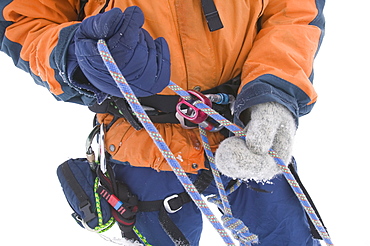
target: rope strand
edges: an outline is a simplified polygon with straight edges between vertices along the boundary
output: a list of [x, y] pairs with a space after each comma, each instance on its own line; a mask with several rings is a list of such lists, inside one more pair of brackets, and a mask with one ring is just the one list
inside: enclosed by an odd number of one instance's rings
[[231, 207], [228, 200], [227, 195], [228, 195], [225, 190], [222, 182], [220, 174], [217, 169], [215, 162], [214, 156], [211, 150], [208, 139], [206, 130], [201, 127], [199, 129], [205, 151], [215, 180], [216, 186], [218, 190], [219, 196], [218, 198], [211, 200], [217, 204], [223, 212], [223, 214], [221, 218], [223, 222], [223, 225], [231, 231], [235, 239], [237, 239], [242, 245], [246, 245], [250, 246], [253, 243], [258, 243], [258, 236], [254, 234], [250, 233], [249, 229], [241, 220], [234, 217], [232, 213]]
[[[268, 154], [273, 157], [275, 161], [282, 171], [285, 177], [301, 204], [304, 209], [321, 237], [328, 246], [334, 246], [328, 233], [309, 202], [306, 196], [298, 184], [296, 180], [291, 172], [287, 166], [281, 159], [275, 151], [271, 149]], [[245, 136], [244, 130], [234, 124], [215, 111], [207, 105], [202, 102], [198, 100], [198, 101], [192, 103], [198, 108], [209, 115], [212, 118], [217, 121], [226, 128], [236, 135], [244, 138]], [[172, 82], [170, 82], [170, 88], [179, 95], [185, 99], [191, 96], [183, 89]]]
[[[98, 49], [107, 68], [125, 98], [154, 142], [162, 153], [172, 168], [177, 177], [195, 203], [208, 219], [227, 245], [235, 245], [220, 223], [206, 204], [180, 165], [147, 115], [141, 106], [124, 77], [115, 63], [104, 40], [98, 40]], [[275, 151], [271, 150], [268, 152], [274, 159], [277, 164], [282, 170], [285, 177], [318, 231], [320, 235], [328, 246], [334, 245], [331, 240], [327, 232], [301, 189], [290, 171], [285, 164], [280, 158]], [[244, 130], [229, 121], [212, 109], [200, 101], [196, 101], [194, 105], [207, 114], [236, 135], [241, 137], [245, 137]], [[248, 235], [242, 243], [249, 245], [257, 241], [256, 236], [249, 233], [248, 228], [243, 224], [238, 221], [234, 221], [231, 217], [224, 217], [223, 219], [227, 226], [238, 230], [242, 233], [247, 233]], [[167, 86], [186, 100], [191, 100], [191, 95], [171, 81]], [[228, 212], [226, 201], [222, 200], [222, 204]], [[236, 234], [238, 240], [241, 234]]]
[[143, 109], [124, 77], [115, 63], [110, 53], [104, 40], [98, 40], [98, 49], [108, 70], [117, 84], [118, 87], [134, 112], [135, 112], [139, 120], [147, 131], [150, 136], [172, 168], [177, 177], [184, 187], [187, 192], [201, 211], [203, 212], [206, 217], [211, 223], [227, 245], [235, 245], [233, 241], [229, 236], [221, 224], [205, 202], [178, 162], [173, 154], [165, 143], [162, 137]]

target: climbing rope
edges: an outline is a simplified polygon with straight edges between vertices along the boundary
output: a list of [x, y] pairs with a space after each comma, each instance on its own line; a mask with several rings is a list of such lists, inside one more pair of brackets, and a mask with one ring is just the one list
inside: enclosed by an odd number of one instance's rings
[[[315, 211], [304, 193], [296, 180], [290, 170], [274, 150], [270, 149], [268, 154], [273, 157], [275, 161], [282, 171], [286, 179], [290, 185], [310, 219], [318, 232], [327, 245], [330, 246], [334, 245], [331, 240], [329, 235]], [[237, 136], [245, 138], [245, 133], [242, 129], [225, 118], [217, 112], [204, 103], [199, 100], [192, 104], [204, 112], [209, 116], [221, 124], [226, 128], [232, 132]], [[190, 94], [174, 83], [170, 81], [169, 87], [180, 96], [184, 98], [185, 100], [189, 100]]]
[[222, 225], [205, 202], [189, 178], [186, 174], [165, 142], [144, 110], [117, 66], [112, 57], [104, 40], [98, 40], [98, 49], [111, 75], [117, 84], [118, 87], [134, 112], [156, 145], [172, 168], [175, 174], [187, 192], [198, 207], [211, 223], [227, 245], [235, 245], [233, 241], [229, 236]]
[[[221, 224], [204, 201], [199, 193], [178, 162], [142, 107], [122, 74], [113, 59], [104, 40], [98, 40], [98, 49], [107, 68], [118, 87], [134, 112], [169, 164], [189, 195], [220, 235], [227, 245], [235, 245]], [[268, 153], [273, 157], [277, 164], [282, 170], [285, 177], [290, 185], [324, 241], [329, 245], [333, 245], [327, 232], [321, 222], [318, 218], [314, 210], [287, 166], [280, 158], [275, 151], [271, 150]], [[225, 198], [227, 195], [220, 186], [220, 195], [225, 215], [222, 219], [225, 223], [225, 226], [231, 229], [234, 236], [243, 244], [248, 246], [258, 241], [257, 236], [249, 232], [248, 228], [239, 220], [232, 217], [231, 210]], [[209, 115], [212, 118], [217, 121], [237, 136], [246, 137], [243, 130], [220, 115], [201, 101], [196, 101], [193, 105]], [[186, 100], [191, 100], [190, 94], [172, 82], [170, 82], [169, 87]], [[213, 161], [213, 155], [207, 157]], [[219, 174], [215, 174], [215, 179], [218, 179]], [[201, 135], [204, 129], [200, 129]]]
[[230, 230], [235, 239], [239, 241], [241, 245], [250, 245], [250, 243], [257, 243], [258, 239], [257, 235], [250, 233], [248, 227], [241, 220], [234, 217], [227, 197], [228, 194], [226, 192], [223, 185], [220, 174], [217, 169], [215, 165], [215, 160], [209, 144], [206, 130], [200, 126], [199, 130], [205, 151], [207, 157], [214, 177], [216, 186], [218, 190], [219, 195], [219, 199], [215, 199], [215, 202], [223, 212], [223, 214], [221, 218], [224, 223], [224, 226]]
[[[315, 211], [304, 193], [296, 180], [290, 170], [274, 150], [270, 149], [268, 154], [273, 157], [275, 161], [282, 171], [285, 177], [301, 204], [304, 209], [321, 237], [325, 242], [328, 246], [332, 246], [334, 245], [327, 231], [318, 217]], [[245, 138], [245, 133], [242, 129], [225, 118], [217, 112], [204, 103], [198, 100], [192, 104], [204, 112], [209, 116], [218, 122], [237, 136]], [[180, 96], [187, 100], [191, 97], [189, 93], [171, 81], [168, 87], [170, 88]]]

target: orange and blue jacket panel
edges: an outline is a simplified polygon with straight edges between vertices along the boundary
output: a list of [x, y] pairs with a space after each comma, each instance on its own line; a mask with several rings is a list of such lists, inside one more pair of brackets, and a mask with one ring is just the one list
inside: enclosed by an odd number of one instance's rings
[[[144, 27], [154, 38], [164, 37], [169, 44], [171, 56], [171, 80], [185, 89], [199, 88], [206, 90], [217, 86], [241, 74], [242, 82], [235, 106], [235, 116], [252, 105], [269, 101], [276, 101], [286, 106], [297, 119], [303, 115], [309, 113], [318, 97], [312, 85], [313, 71], [313, 60], [318, 50], [323, 36], [324, 20], [322, 13], [325, 0], [248, 0], [234, 1], [214, 0], [224, 27], [214, 32], [210, 32], [203, 14], [200, 0], [174, 1], [157, 0], [153, 1], [128, 0], [122, 1], [108, 1], [108, 6], [104, 0], [89, 0], [84, 7], [85, 18], [99, 13], [102, 9], [109, 10], [115, 7], [123, 9], [135, 5], [141, 8], [145, 17]], [[1, 50], [13, 58], [15, 65], [31, 74], [36, 83], [44, 86], [59, 100], [87, 105], [95, 103], [94, 93], [71, 84], [66, 74], [67, 48], [79, 23], [78, 18], [81, 4], [79, 0], [36, 0], [32, 1], [14, 0], [1, 1], [0, 32]], [[106, 135], [106, 142], [107, 150], [116, 161], [127, 162], [135, 166], [150, 166], [158, 170], [171, 170], [144, 130], [136, 131], [123, 119], [119, 119]], [[204, 155], [197, 130], [186, 130], [175, 124], [155, 124], [173, 152], [187, 172], [195, 173], [204, 166]], [[220, 133], [211, 133], [210, 141], [214, 151], [223, 138]], [[108, 123], [112, 117], [108, 115], [98, 115], [99, 121]], [[170, 95], [175, 94], [167, 88], [160, 93]]]

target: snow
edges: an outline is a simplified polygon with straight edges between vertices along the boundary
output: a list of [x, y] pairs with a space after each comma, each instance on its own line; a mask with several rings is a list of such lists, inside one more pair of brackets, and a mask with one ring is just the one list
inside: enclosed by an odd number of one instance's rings
[[[351, 4], [343, 0], [328, 1], [326, 6], [327, 30], [324, 42], [315, 63], [315, 86], [319, 95], [319, 99], [312, 113], [302, 118], [295, 142], [294, 154], [298, 162], [300, 176], [315, 202], [336, 246], [357, 246], [370, 245], [367, 225], [370, 219], [367, 203], [368, 197], [368, 168], [370, 163], [368, 155], [370, 132], [369, 102], [370, 80], [368, 75], [369, 67], [368, 57], [370, 57], [367, 12], [369, 4], [363, 0]], [[35, 85], [27, 74], [13, 67], [11, 59], [0, 53], [0, 71], [2, 75], [2, 87], [0, 94], [2, 117], [0, 122], [1, 136], [2, 173], [0, 181], [2, 192], [0, 207], [1, 229], [0, 245], [25, 245], [36, 244], [40, 246], [55, 245], [114, 245], [79, 227], [70, 216], [71, 211], [65, 200], [56, 175], [56, 167], [69, 158], [83, 157], [85, 139], [91, 129], [93, 114], [79, 106], [55, 101], [44, 88]], [[224, 245], [209, 223], [205, 221], [205, 227], [201, 245], [219, 246]], [[119, 237], [119, 232], [114, 236]]]

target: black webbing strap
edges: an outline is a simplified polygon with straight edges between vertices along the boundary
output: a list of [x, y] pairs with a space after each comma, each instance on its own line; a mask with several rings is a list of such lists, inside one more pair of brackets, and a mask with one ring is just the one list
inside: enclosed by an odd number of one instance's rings
[[[223, 25], [219, 15], [216, 7], [213, 1], [214, 0], [202, 0], [202, 5], [204, 14], [208, 24], [209, 30], [212, 32], [220, 29], [223, 28]], [[84, 16], [84, 8], [88, 0], [81, 0], [79, 13], [78, 14], [78, 20], [81, 22]], [[100, 12], [101, 13], [105, 12], [106, 9], [110, 1], [111, 0], [107, 0], [104, 5]]]
[[[181, 209], [183, 205], [187, 203], [192, 201], [190, 196], [185, 192], [180, 193], [172, 195], [163, 200], [149, 201], [139, 201], [138, 205], [139, 211], [144, 212], [148, 212], [159, 211], [158, 219], [161, 225], [164, 230], [176, 245], [190, 245], [187, 239], [171, 219], [168, 213], [173, 213]], [[197, 189], [201, 194], [210, 184], [213, 180], [213, 176], [211, 170], [204, 170], [198, 177], [194, 183], [194, 185]]]
[[[289, 163], [288, 167], [302, 190], [308, 201], [311, 205], [315, 212], [317, 216], [323, 225], [327, 233], [327, 230], [319, 213], [317, 209], [303, 184], [300, 179], [293, 165]], [[313, 223], [307, 215], [307, 217], [309, 224], [312, 236], [316, 239], [318, 239], [322, 240], [322, 238], [316, 228]]]
[[114, 97], [112, 97], [112, 99], [119, 110], [119, 113], [137, 130], [139, 130], [143, 128], [143, 127], [136, 116], [133, 113], [127, 101], [120, 98]]
[[[155, 123], [162, 123], [181, 124], [175, 115], [176, 111], [176, 106], [179, 100], [179, 96], [175, 95], [153, 95], [146, 97], [138, 98], [139, 102], [143, 105], [153, 109], [154, 110], [145, 110], [151, 120]], [[107, 132], [113, 124], [120, 118], [124, 118], [137, 130], [143, 129], [143, 127], [129, 106], [125, 99], [116, 97], [109, 98], [111, 99], [106, 99], [103, 103], [99, 104], [96, 103], [88, 108], [95, 113], [101, 114], [108, 113], [114, 116], [114, 118], [107, 126]], [[240, 76], [238, 76], [216, 87], [201, 92], [204, 94], [212, 94], [221, 93], [230, 94], [236, 97], [238, 89], [241, 83]], [[223, 105], [213, 104], [213, 109], [231, 121], [233, 117], [230, 109], [230, 105]], [[229, 135], [227, 129], [220, 130], [225, 136]], [[196, 126], [195, 124], [185, 120], [187, 126]]]
[[114, 218], [118, 224], [122, 234], [122, 237], [126, 238], [130, 240], [134, 240], [139, 241], [139, 238], [134, 231], [133, 227], [136, 221], [136, 214], [138, 210], [138, 206], [137, 205], [138, 201], [137, 197], [130, 193], [128, 186], [124, 184], [116, 181], [113, 169], [112, 169], [111, 165], [107, 165], [108, 176], [103, 174], [100, 168], [97, 168], [97, 176], [99, 177], [101, 184], [98, 188], [97, 193], [110, 204], [112, 208], [111, 211]]
[[162, 206], [159, 211], [159, 221], [163, 229], [166, 233], [171, 239], [174, 243], [176, 245], [186, 246], [190, 246], [189, 242], [181, 231], [171, 219], [167, 213], [167, 212], [163, 206]]
[[112, 97], [112, 98], [106, 100], [100, 104], [96, 103], [91, 106], [87, 107], [93, 112], [102, 114], [104, 113], [108, 113], [114, 116], [114, 118], [111, 123], [107, 126], [107, 131], [115, 121], [120, 118], [124, 118], [137, 130], [139, 130], [143, 128], [143, 127], [136, 116], [133, 113], [130, 107], [125, 99], [116, 97]]
[[113, 216], [118, 223], [120, 229], [123, 237], [129, 239], [140, 240], [136, 234], [133, 230], [133, 226], [135, 225], [136, 219], [136, 214], [137, 210], [134, 205], [123, 202], [116, 197], [110, 190], [102, 186], [98, 186], [97, 193], [109, 203], [114, 209], [111, 210]]
[[[199, 175], [195, 181], [194, 185], [200, 194], [201, 193], [210, 185], [213, 180], [213, 175], [211, 171], [212, 170], [203, 170]], [[173, 195], [171, 199], [167, 200], [167, 202], [171, 211], [175, 211], [179, 209], [182, 205], [191, 201], [191, 199], [189, 195], [184, 191], [184, 192], [177, 194]], [[148, 201], [139, 201], [138, 203], [139, 211], [144, 212], [146, 212], [159, 211], [160, 207], [162, 207], [166, 199], [162, 200]]]
[[208, 27], [211, 32], [221, 29], [223, 26], [221, 19], [219, 15], [216, 7], [213, 1], [214, 0], [202, 0], [202, 5], [204, 14], [207, 21]]

